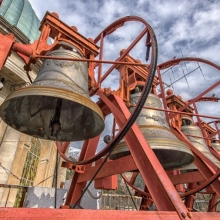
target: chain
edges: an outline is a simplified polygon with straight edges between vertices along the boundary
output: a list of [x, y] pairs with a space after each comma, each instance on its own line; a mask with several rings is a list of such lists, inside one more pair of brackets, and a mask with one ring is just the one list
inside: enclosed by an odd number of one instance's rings
[[[55, 176], [55, 172], [54, 174], [48, 177], [37, 184], [34, 186], [37, 186], [50, 178], [54, 176]], [[66, 168], [62, 168], [58, 173], [62, 171], [62, 170]]]
[[[18, 177], [5, 167], [1, 165], [1, 164], [0, 162], [0, 167], [2, 167], [8, 175], [9, 174], [10, 174], [14, 177], [20, 181], [22, 180]], [[47, 180], [55, 175], [55, 174], [52, 175], [43, 180], [34, 186], [37, 186]], [[64, 168], [59, 171], [60, 173]]]
[[0, 167], [2, 167], [8, 175], [9, 174], [10, 174], [14, 177], [20, 181], [21, 181], [21, 179], [15, 175], [9, 170], [5, 167], [1, 165], [1, 164], [0, 162]]

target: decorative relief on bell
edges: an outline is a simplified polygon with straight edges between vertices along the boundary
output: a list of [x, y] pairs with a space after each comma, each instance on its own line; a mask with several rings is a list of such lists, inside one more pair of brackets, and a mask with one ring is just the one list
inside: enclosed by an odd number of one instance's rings
[[150, 107], [159, 108], [161, 107], [161, 104], [156, 101], [150, 100], [146, 102], [145, 105], [146, 107]]
[[147, 128], [142, 128], [141, 126], [141, 130], [144, 135], [145, 136], [149, 138], [149, 135], [155, 135], [153, 136], [158, 137], [171, 138], [171, 137], [175, 139], [176, 139], [176, 136], [171, 132], [170, 131], [170, 130], [163, 129]]
[[25, 83], [16, 84], [10, 85], [5, 85], [3, 86], [8, 88], [7, 89], [9, 88], [10, 91], [14, 91], [18, 89], [23, 88], [30, 86], [30, 83], [29, 82], [25, 82]]
[[152, 117], [148, 116], [145, 116], [147, 120], [148, 119], [153, 119], [153, 120], [158, 122], [162, 125], [167, 127], [168, 125], [166, 119], [163, 117], [155, 115], [150, 116]]
[[52, 61], [51, 59], [46, 59], [43, 63], [42, 67], [51, 65]]
[[75, 66], [74, 64], [74, 61], [69, 61], [57, 60], [53, 60], [54, 64], [62, 68], [66, 68], [72, 66], [74, 65], [74, 67], [76, 68], [74, 69], [79, 69], [79, 68], [76, 64]]
[[80, 87], [73, 81], [70, 82], [72, 83], [62, 82], [61, 82], [57, 80], [52, 80], [54, 81], [50, 80], [52, 81], [39, 81], [35, 83], [36, 85], [47, 86], [52, 86], [50, 85], [55, 86], [57, 84], [62, 85], [60, 84], [64, 84], [65, 85], [63, 86], [68, 88], [69, 86], [69, 89], [76, 92], [77, 93], [79, 93], [89, 98], [90, 98], [90, 97], [87, 91], [84, 90]]
[[153, 134], [157, 134], [157, 133], [156, 129], [150, 128], [142, 128], [142, 130], [141, 128], [142, 132], [144, 135], [145, 136]]

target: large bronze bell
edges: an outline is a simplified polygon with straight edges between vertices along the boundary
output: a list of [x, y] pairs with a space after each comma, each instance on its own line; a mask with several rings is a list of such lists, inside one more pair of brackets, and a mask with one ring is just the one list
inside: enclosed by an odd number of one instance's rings
[[[152, 110], [143, 108], [136, 121], [140, 129], [162, 165], [166, 170], [178, 168], [185, 166], [191, 163], [194, 158], [192, 153], [188, 146], [184, 143], [177, 139], [175, 135], [170, 131], [167, 121], [166, 121], [164, 112], [156, 110]], [[116, 147], [111, 154], [110, 159], [115, 159], [131, 154], [124, 140], [122, 140]], [[161, 108], [162, 110], [162, 104], [160, 100], [157, 96], [153, 94], [149, 94], [149, 95], [144, 105], [148, 107]], [[131, 100], [131, 104], [137, 104], [139, 98], [142, 93], [137, 93], [131, 94], [130, 98]], [[133, 107], [129, 109], [132, 113]]]
[[[100, 109], [90, 98], [88, 91], [88, 68], [86, 62], [70, 61], [50, 59], [44, 60], [42, 69], [32, 84], [28, 87], [17, 90], [9, 95], [1, 106], [1, 117], [8, 125], [17, 130], [28, 135], [48, 140], [71, 141], [78, 141], [92, 138], [98, 135], [103, 131], [104, 127], [103, 115]], [[60, 42], [57, 48], [46, 55], [50, 56], [72, 58], [84, 58], [80, 50], [70, 44]]]
[[[204, 139], [199, 137], [203, 137], [203, 135], [201, 129], [197, 126], [193, 125], [193, 123], [191, 119], [187, 118], [182, 118], [183, 124], [181, 127], [182, 132], [185, 134], [188, 139], [193, 145], [196, 148], [208, 158], [219, 167], [220, 167], [220, 161], [212, 155], [208, 148]], [[196, 165], [191, 165], [188, 167], [183, 168], [183, 170], [198, 169], [194, 166]], [[196, 135], [198, 137], [195, 137]], [[192, 137], [193, 135], [194, 137]]]

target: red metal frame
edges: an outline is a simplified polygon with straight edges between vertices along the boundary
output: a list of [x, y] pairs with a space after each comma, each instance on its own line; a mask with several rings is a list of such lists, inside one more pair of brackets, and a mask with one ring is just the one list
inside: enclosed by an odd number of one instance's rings
[[[207, 135], [200, 118], [206, 115], [200, 115], [196, 106], [196, 102], [201, 101], [218, 101], [218, 98], [208, 97], [203, 96], [220, 84], [220, 80], [193, 99], [183, 103], [182, 107], [178, 108], [174, 105], [168, 105], [160, 71], [185, 61], [191, 61], [202, 62], [212, 66], [220, 71], [219, 66], [207, 60], [188, 57], [190, 58], [180, 58], [168, 61], [157, 66], [157, 78], [156, 75], [152, 87], [152, 93], [156, 94], [156, 86], [159, 85], [162, 93], [158, 95], [162, 100], [164, 108], [160, 110], [165, 112], [167, 120], [173, 133], [190, 147], [195, 157], [195, 161], [198, 171], [184, 174], [177, 170], [166, 173], [135, 122], [124, 138], [132, 155], [112, 161], [108, 160], [94, 179], [99, 179], [129, 171], [135, 171], [130, 181], [122, 175], [126, 182], [135, 189], [138, 195], [145, 197], [142, 204], [147, 209], [153, 201], [159, 211], [155, 212], [94, 211], [76, 210], [68, 210], [70, 204], [76, 203], [86, 185], [86, 182], [91, 179], [102, 161], [102, 157], [108, 153], [109, 149], [109, 144], [100, 152], [96, 154], [99, 138], [99, 136], [84, 142], [78, 162], [72, 162], [65, 154], [69, 144], [57, 142], [58, 151], [64, 160], [63, 166], [76, 170], [67, 197], [65, 205], [62, 210], [42, 209], [35, 210], [25, 209], [0, 209], [1, 217], [10, 217], [12, 214], [19, 213], [19, 217], [36, 218], [46, 217], [55, 219], [65, 215], [67, 219], [77, 216], [77, 219], [84, 219], [87, 217], [94, 219], [101, 218], [116, 218], [120, 217], [124, 219], [197, 219], [219, 219], [219, 213], [192, 213], [194, 197], [193, 194], [205, 187], [208, 192], [213, 194], [213, 198], [210, 202], [209, 207], [211, 208], [215, 204], [220, 193], [220, 169], [200, 152], [190, 143], [185, 135], [180, 131], [181, 121], [180, 115], [197, 116], [198, 126], [202, 129], [204, 138], [209, 143], [209, 138], [217, 134], [220, 136], [220, 132], [217, 124], [220, 120], [220, 118], [207, 116], [218, 120], [213, 122], [215, 126], [215, 131]], [[146, 49], [155, 47], [153, 40], [153, 33], [151, 28], [146, 21], [141, 18], [134, 16], [130, 16], [117, 20], [101, 32], [94, 40], [86, 38], [78, 33], [75, 28], [71, 28], [61, 21], [59, 19], [57, 14], [47, 12], [40, 27], [41, 33], [40, 39], [30, 45], [23, 45], [15, 42], [14, 36], [0, 36], [6, 43], [4, 47], [0, 47], [0, 68], [3, 66], [5, 61], [12, 50], [16, 52], [25, 62], [27, 72], [30, 68], [30, 64], [41, 58], [48, 59], [55, 59], [56, 58], [46, 56], [47, 52], [54, 49], [59, 41], [64, 41], [75, 45], [84, 55], [87, 59], [66, 59], [68, 60], [79, 61], [88, 63], [89, 84], [90, 95], [98, 95], [100, 99], [98, 103], [105, 117], [112, 113], [114, 117], [113, 133], [115, 130], [116, 124], [121, 131], [131, 115], [128, 109], [131, 105], [128, 93], [138, 85], [144, 85], [148, 78], [150, 64], [143, 64], [129, 56], [129, 53], [142, 37], [146, 36]], [[122, 50], [119, 58], [115, 61], [111, 61], [103, 60], [104, 46], [104, 38], [112, 33], [117, 29], [123, 26], [125, 22], [131, 21], [140, 22], [145, 25], [144, 29], [131, 44], [127, 49]], [[102, 88], [101, 85], [106, 78], [116, 67], [120, 73], [120, 86], [117, 91], [113, 91], [109, 88]], [[138, 189], [133, 185], [139, 171], [146, 185], [144, 192]], [[114, 64], [103, 74], [102, 73], [102, 63]], [[209, 146], [211, 152], [218, 159], [220, 159], [218, 152]], [[55, 42], [51, 45], [47, 44], [48, 37], [52, 37]], [[95, 79], [94, 68], [98, 66], [98, 75]], [[190, 105], [193, 105], [193, 112], [186, 112]], [[183, 184], [188, 182], [188, 189], [184, 189]], [[133, 73], [129, 75], [128, 68], [132, 69]], [[185, 204], [182, 201], [181, 197], [186, 197]], [[99, 59], [94, 59], [98, 54], [99, 51]], [[96, 44], [100, 41], [100, 49]], [[198, 181], [202, 184], [200, 186], [196, 185]], [[113, 138], [118, 137], [114, 133]], [[92, 162], [95, 162], [95, 166], [92, 166]], [[183, 194], [179, 195], [180, 190]], [[65, 59], [57, 57], [56, 59]], [[212, 212], [217, 210], [213, 208]]]
[[[89, 210], [77, 209], [73, 210], [67, 209], [45, 209], [41, 208], [37, 209], [25, 208], [0, 208], [0, 219], [37, 219], [35, 220], [48, 219], [58, 220], [61, 219], [70, 220], [75, 219], [79, 220], [92, 219], [119, 219], [128, 220], [132, 219], [137, 220], [143, 219], [144, 220], [159, 220], [163, 219], [170, 220], [179, 220], [179, 216], [176, 212], [154, 211], [147, 212], [141, 211], [140, 212], [134, 211], [108, 210]], [[219, 220], [219, 213], [192, 212], [189, 219], [196, 219], [205, 220], [210, 219], [215, 220]], [[186, 220], [187, 218], [189, 216], [186, 216]]]

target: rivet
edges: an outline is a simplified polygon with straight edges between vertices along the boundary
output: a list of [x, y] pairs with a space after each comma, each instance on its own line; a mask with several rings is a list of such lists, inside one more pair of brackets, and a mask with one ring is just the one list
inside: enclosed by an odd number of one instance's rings
[[191, 212], [190, 214], [188, 211], [187, 216], [190, 218], [192, 218]]
[[183, 218], [186, 218], [186, 214], [182, 212], [181, 215]]

